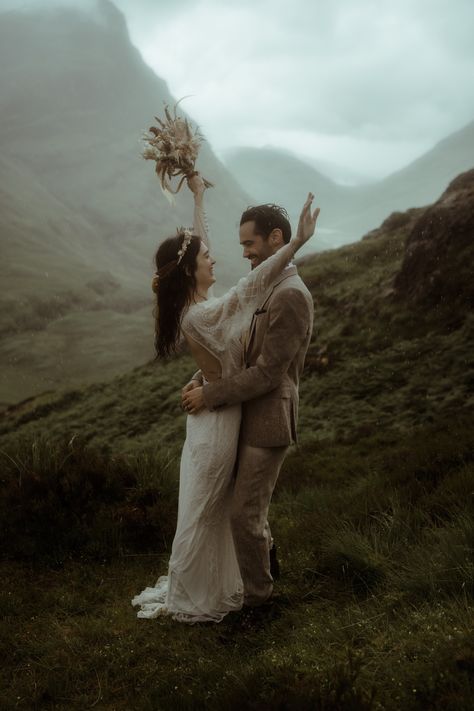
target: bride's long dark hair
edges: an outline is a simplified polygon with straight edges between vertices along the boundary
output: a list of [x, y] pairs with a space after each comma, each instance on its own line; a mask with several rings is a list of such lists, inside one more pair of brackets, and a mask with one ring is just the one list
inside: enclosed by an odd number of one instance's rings
[[155, 255], [156, 274], [153, 285], [153, 289], [156, 295], [155, 322], [155, 347], [157, 358], [165, 358], [176, 352], [179, 337], [181, 317], [184, 309], [189, 303], [196, 286], [195, 274], [197, 256], [200, 250], [201, 240], [199, 236], [193, 235], [178, 265], [178, 251], [182, 248], [185, 235], [181, 229], [176, 236], [166, 239], [159, 247]]

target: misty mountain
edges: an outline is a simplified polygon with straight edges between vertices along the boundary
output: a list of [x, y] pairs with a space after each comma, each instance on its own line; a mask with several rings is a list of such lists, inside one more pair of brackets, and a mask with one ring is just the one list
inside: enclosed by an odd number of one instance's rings
[[378, 225], [387, 213], [397, 210], [404, 210], [410, 207], [429, 204], [435, 200], [449, 182], [462, 172], [474, 168], [474, 120], [468, 125], [439, 142], [429, 151], [402, 169], [374, 184], [353, 188], [355, 197], [352, 209], [338, 221], [339, 230], [348, 231], [353, 223], [357, 226], [361, 234]]
[[[164, 103], [176, 103], [165, 82], [147, 66], [129, 38], [123, 15], [107, 0], [99, 0], [95, 11], [61, 9], [2, 13], [0, 27], [0, 178], [0, 230], [2, 257], [0, 267], [4, 289], [0, 301], [1, 363], [0, 401], [39, 391], [63, 381], [71, 367], [89, 377], [104, 377], [153, 356], [153, 324], [150, 285], [153, 255], [159, 242], [179, 226], [192, 224], [192, 197], [185, 185], [173, 209], [162, 194], [152, 163], [141, 158], [143, 132], [163, 110]], [[216, 185], [206, 193], [213, 252], [217, 259], [218, 282], [228, 286], [247, 270], [238, 241], [238, 222], [241, 212], [251, 201], [204, 141], [197, 168]]]
[[448, 182], [461, 172], [474, 166], [474, 121], [464, 128], [441, 141], [428, 152], [401, 170], [380, 181], [358, 186], [344, 186], [338, 184], [289, 152], [271, 148], [241, 148], [228, 152], [225, 159], [226, 165], [243, 187], [260, 201], [275, 201], [283, 204], [294, 218], [300, 209], [301, 198], [311, 189], [316, 195], [316, 203], [322, 208], [319, 220], [319, 243], [323, 248], [334, 247], [357, 240], [368, 231], [378, 226], [387, 215], [396, 210], [404, 210], [415, 205], [425, 205], [435, 200]]
[[380, 188], [389, 189], [393, 196], [394, 200], [404, 200], [409, 189], [416, 200], [416, 204], [429, 204], [442, 191], [447, 183], [462, 172], [474, 167], [474, 120], [460, 130], [453, 133], [439, 142], [428, 152], [404, 168], [389, 176], [380, 183]]
[[[152, 164], [141, 159], [141, 135], [164, 105], [176, 103], [165, 82], [147, 66], [129, 38], [124, 18], [109, 0], [98, 0], [95, 12], [66, 9], [1, 13], [0, 31], [0, 179], [0, 227], [2, 294], [0, 301], [0, 402], [6, 403], [58, 386], [103, 379], [153, 358], [153, 300], [149, 289], [153, 254], [160, 240], [192, 221], [192, 200], [187, 191], [177, 196], [175, 208], [170, 207], [161, 192]], [[371, 186], [343, 187], [287, 152], [240, 150], [224, 167], [205, 141], [197, 167], [217, 186], [207, 192], [209, 222], [219, 284], [227, 286], [248, 269], [241, 257], [237, 234], [240, 212], [249, 204], [268, 201], [285, 205], [294, 224], [308, 190], [314, 190], [321, 208], [316, 249], [325, 249], [356, 240], [394, 210], [433, 200], [455, 173], [473, 164], [473, 123], [400, 172]]]
[[322, 212], [318, 222], [318, 237], [315, 244], [308, 245], [308, 251], [314, 251], [316, 243], [319, 250], [335, 247], [348, 241], [345, 234], [340, 234], [332, 227], [337, 221], [341, 203], [346, 204], [352, 195], [351, 188], [339, 185], [288, 151], [269, 148], [260, 149], [250, 148], [241, 148], [228, 152], [225, 158], [226, 166], [244, 188], [260, 203], [278, 203], [287, 209], [292, 224], [296, 224], [299, 213], [309, 191], [315, 192], [317, 206], [321, 206]]
[[[69, 9], [28, 13], [7, 13], [2, 18], [0, 48], [2, 89], [0, 103], [2, 122], [0, 149], [2, 156], [39, 179], [42, 187], [96, 230], [96, 242], [105, 241], [106, 255], [125, 280], [131, 269], [147, 264], [159, 238], [175, 231], [177, 225], [191, 223], [192, 207], [188, 193], [178, 196], [176, 210], [172, 210], [162, 195], [151, 164], [141, 160], [141, 135], [165, 103], [175, 103], [164, 81], [156, 76], [130, 42], [123, 16], [106, 0], [101, 0], [96, 16]], [[215, 241], [215, 249], [223, 255], [236, 238], [227, 216], [235, 214], [235, 222], [247, 200], [205, 142], [198, 167], [216, 183], [216, 190], [209, 192], [209, 216], [212, 228], [225, 242]], [[120, 254], [112, 255], [111, 244]]]

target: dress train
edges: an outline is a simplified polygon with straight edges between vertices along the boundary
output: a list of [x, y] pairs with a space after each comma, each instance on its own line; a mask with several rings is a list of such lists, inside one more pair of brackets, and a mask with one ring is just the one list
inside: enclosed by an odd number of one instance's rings
[[150, 619], [169, 614], [175, 620], [192, 624], [198, 622], [220, 622], [227, 613], [241, 608], [243, 601], [243, 587], [234, 547], [230, 522], [230, 502], [232, 494], [234, 467], [237, 451], [241, 412], [240, 404], [218, 412], [202, 411], [187, 418], [186, 438], [183, 448], [180, 467], [178, 518], [167, 575], [160, 576], [153, 587], [148, 587], [132, 599], [132, 605], [141, 607], [136, 617]]

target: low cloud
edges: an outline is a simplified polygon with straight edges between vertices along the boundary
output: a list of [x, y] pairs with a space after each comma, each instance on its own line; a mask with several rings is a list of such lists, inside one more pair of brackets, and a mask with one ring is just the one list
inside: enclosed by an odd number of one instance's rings
[[[184, 104], [216, 149], [221, 152], [233, 144], [262, 146], [271, 143], [307, 154], [310, 158], [352, 163], [354, 170], [380, 176], [402, 166], [474, 118], [474, 93], [470, 90], [474, 68], [474, 44], [471, 37], [474, 24], [474, 2], [463, 0], [400, 0], [396, 3], [386, 0], [322, 0], [314, 4], [304, 0], [242, 0], [238, 4], [212, 0], [116, 0], [117, 7], [125, 14], [132, 39], [150, 65], [166, 81], [176, 98], [191, 94]], [[6, 1], [7, 5], [36, 7], [64, 5], [88, 8], [96, 6], [96, 2], [31, 0], [24, 2]]]
[[195, 94], [185, 103], [219, 151], [231, 143], [261, 145], [276, 142], [284, 147], [306, 151], [311, 157], [340, 162], [350, 157], [361, 172], [383, 174], [398, 168], [474, 117], [474, 96], [469, 88], [474, 68], [474, 51], [470, 30], [474, 24], [474, 4], [461, 0], [448, 5], [440, 0], [401, 0], [396, 4], [371, 0], [307, 3], [301, 0], [288, 4], [282, 0], [221, 4], [210, 0], [179, 5], [164, 17], [150, 7], [147, 26], [126, 0], [117, 2], [129, 17], [132, 35], [148, 62], [163, 76], [176, 96]]

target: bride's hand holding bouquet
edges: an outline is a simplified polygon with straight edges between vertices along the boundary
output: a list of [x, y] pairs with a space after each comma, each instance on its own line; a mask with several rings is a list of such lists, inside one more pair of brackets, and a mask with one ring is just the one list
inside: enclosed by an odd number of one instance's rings
[[206, 182], [198, 171], [194, 171], [192, 174], [187, 177], [187, 184], [191, 192], [194, 194], [195, 200], [202, 200], [203, 195], [209, 184], [207, 180]]
[[[173, 204], [172, 195], [177, 194], [186, 178], [191, 190], [195, 192], [189, 183], [196, 174], [195, 165], [203, 138], [198, 129], [193, 129], [186, 118], [182, 118], [177, 115], [176, 109], [179, 102], [176, 103], [172, 114], [166, 104], [163, 118], [155, 116], [158, 125], [148, 128], [149, 133], [143, 136], [146, 145], [142, 155], [146, 160], [153, 160], [155, 164], [155, 170], [160, 182], [163, 192], [169, 201]], [[171, 182], [175, 177], [180, 178], [177, 187], [173, 189]], [[213, 187], [211, 182], [203, 178], [204, 187]]]

